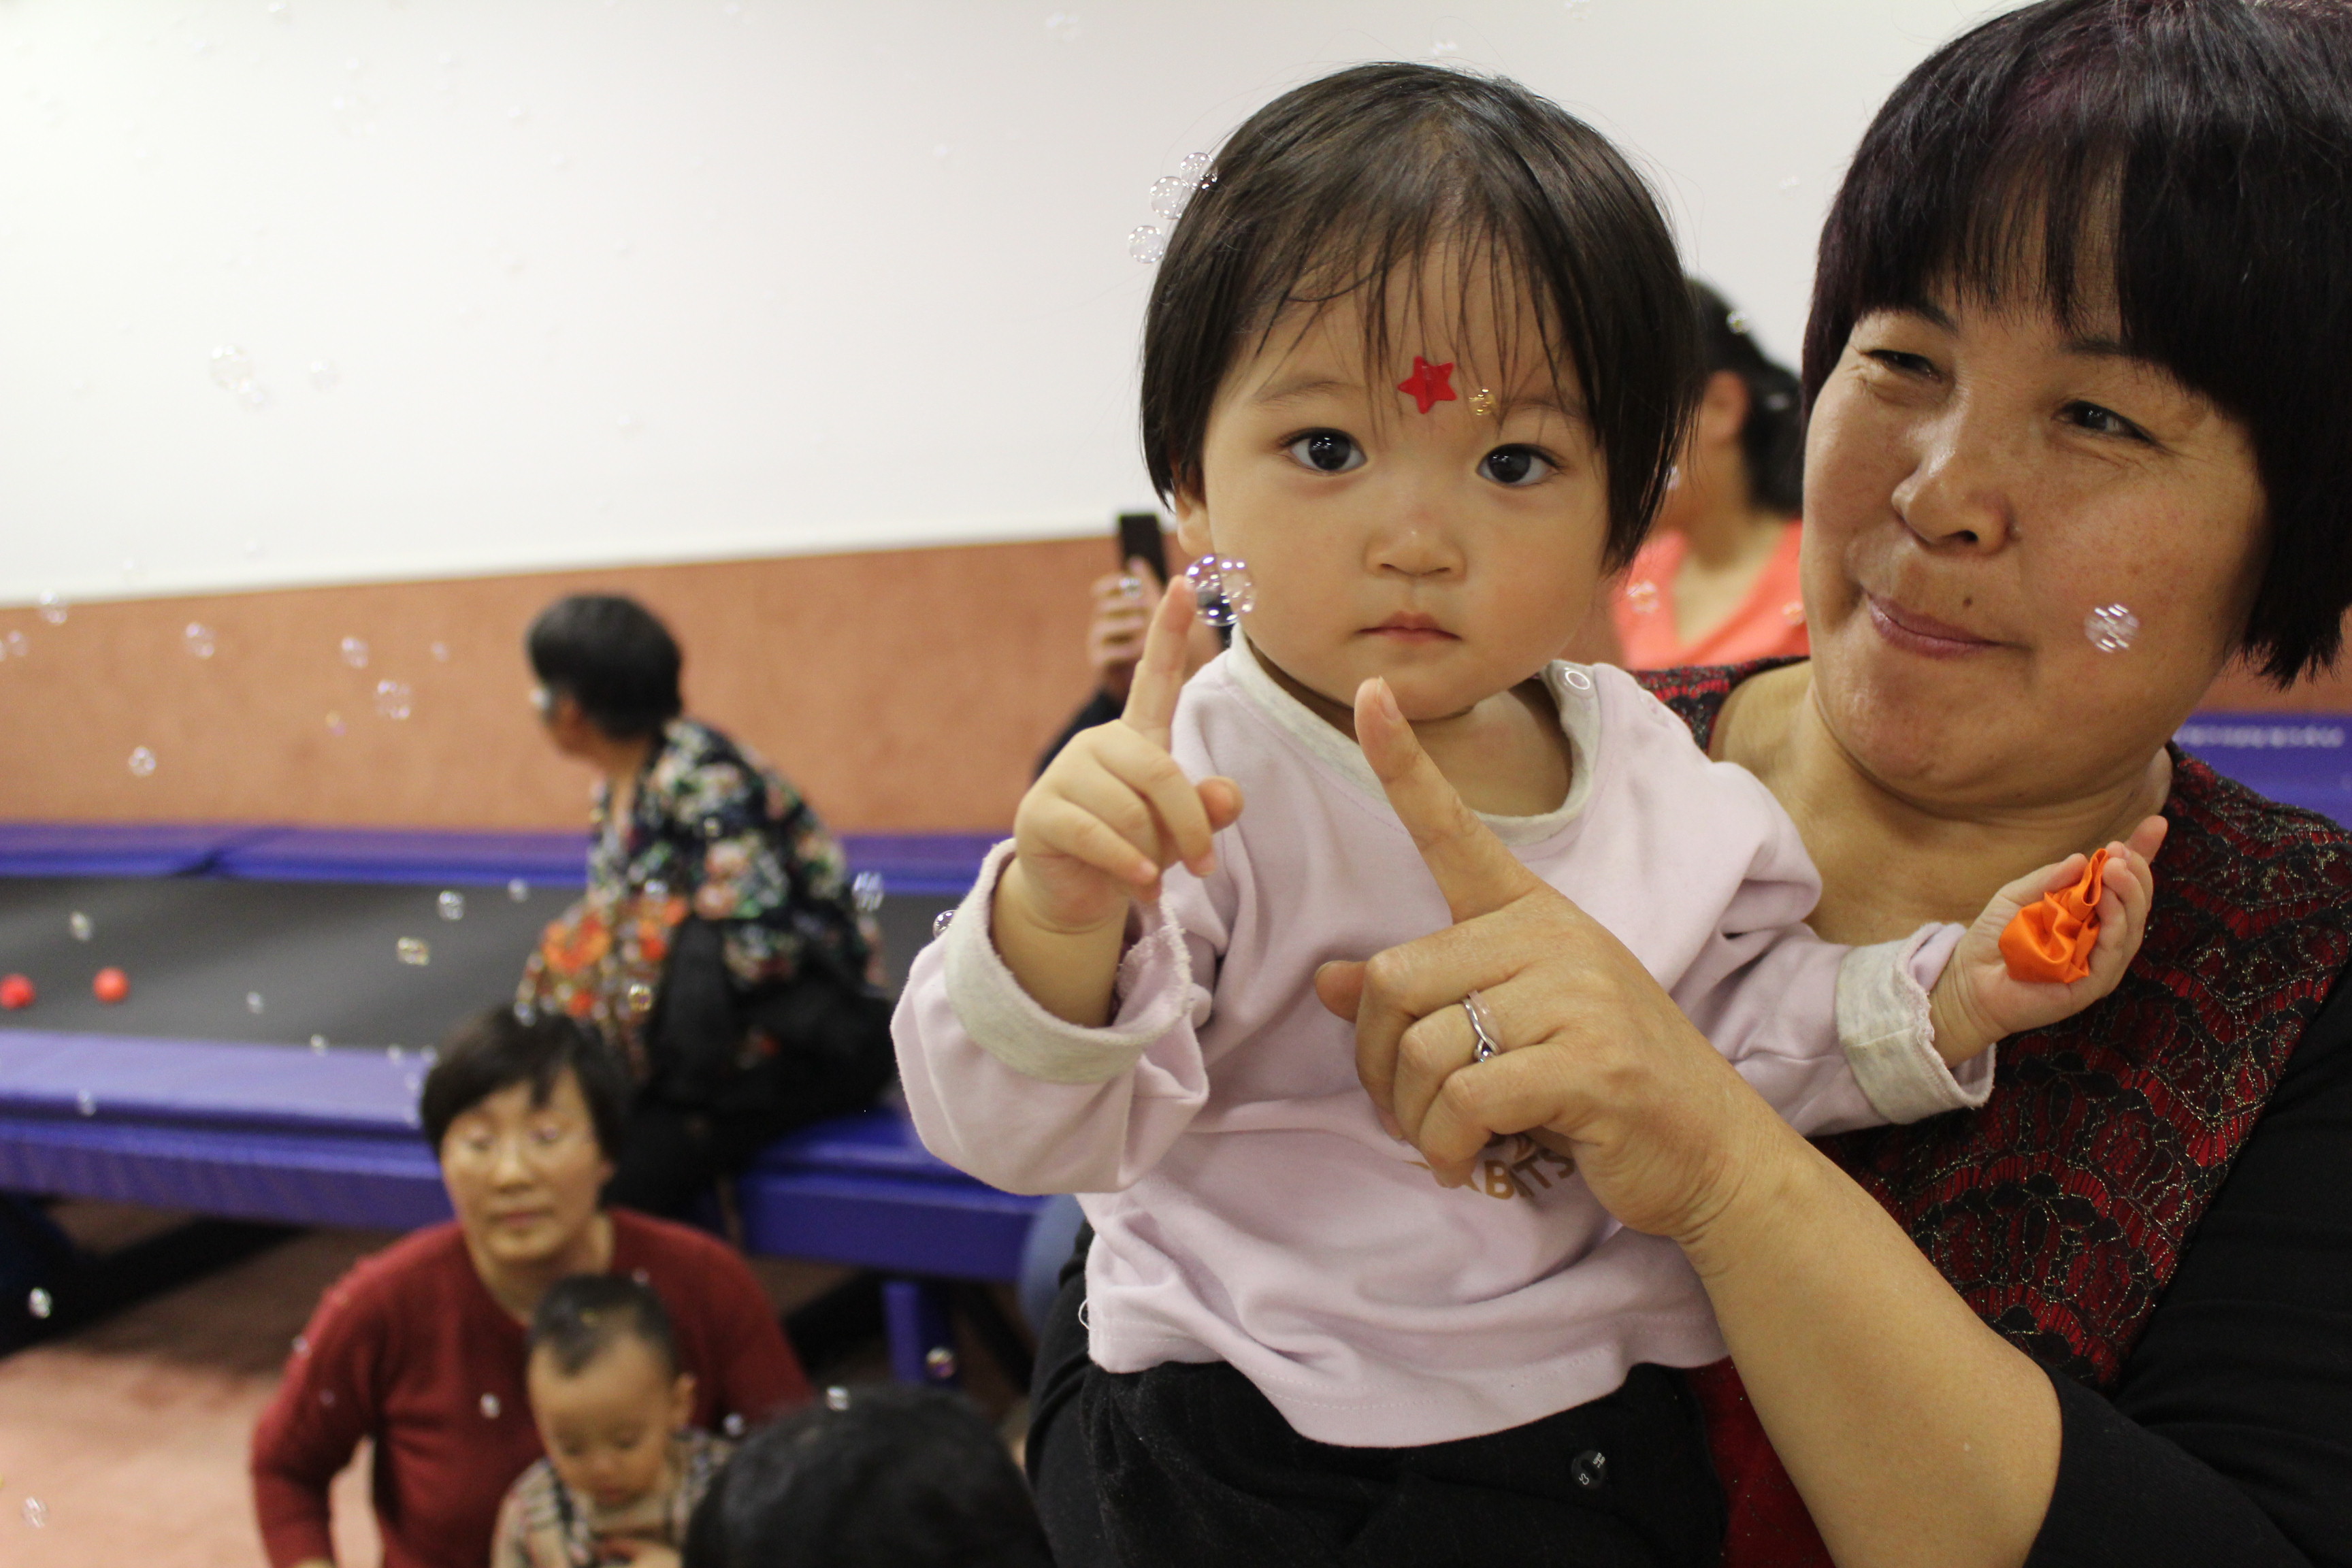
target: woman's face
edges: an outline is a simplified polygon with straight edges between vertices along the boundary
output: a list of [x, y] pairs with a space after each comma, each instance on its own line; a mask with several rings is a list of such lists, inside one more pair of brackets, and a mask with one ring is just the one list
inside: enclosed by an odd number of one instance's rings
[[551, 1262], [580, 1245], [597, 1212], [599, 1193], [614, 1170], [596, 1140], [593, 1122], [575, 1075], [567, 1068], [539, 1098], [529, 1082], [516, 1083], [491, 1094], [452, 1120], [438, 1152], [444, 1181], [461, 1226], [476, 1254], [501, 1265], [524, 1268]]
[[[2042, 312], [2008, 313], [1948, 300], [1922, 309], [1878, 311], [1859, 321], [1816, 403], [1808, 437], [1803, 576], [1818, 709], [1841, 747], [1884, 787], [1931, 808], [2030, 809], [2132, 785], [2227, 660], [2242, 629], [2264, 558], [2264, 502], [2247, 431], [2153, 365], [2120, 353], [2112, 322], [2076, 335]], [[2084, 632], [2093, 610], [2119, 604], [2139, 622], [2129, 647], [2102, 652]]]

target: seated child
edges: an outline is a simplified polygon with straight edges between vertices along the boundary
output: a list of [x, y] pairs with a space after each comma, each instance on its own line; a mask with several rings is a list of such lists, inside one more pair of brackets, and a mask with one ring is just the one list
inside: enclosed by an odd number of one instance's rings
[[944, 1389], [895, 1385], [830, 1390], [822, 1403], [781, 1418], [744, 1439], [693, 1516], [684, 1553], [684, 1568], [1051, 1568], [1051, 1558], [1026, 1485], [1003, 1443], [966, 1399]]
[[[1450, 911], [1354, 740], [1360, 726], [1409, 724], [1440, 771], [1529, 868], [1609, 929], [1767, 1100], [1802, 1131], [1828, 1131], [1981, 1102], [1995, 1037], [2065, 1018], [2114, 988], [2153, 884], [2144, 858], [2114, 844], [2089, 976], [2068, 984], [2012, 980], [1995, 944], [2017, 907], [2077, 878], [2080, 857], [2011, 884], [1978, 922], [1849, 951], [1806, 929], [1820, 883], [1792, 822], [1754, 776], [1706, 759], [1681, 722], [1622, 671], [1555, 661], [1604, 575], [1632, 557], [1664, 489], [1697, 383], [1695, 325], [1670, 232], [1649, 190], [1602, 136], [1515, 84], [1434, 68], [1389, 64], [1352, 68], [1284, 94], [1236, 132], [1178, 224], [1148, 306], [1142, 378], [1144, 453], [1201, 579], [1243, 623], [1229, 652], [1183, 683], [1184, 584], [1164, 601], [1122, 721], [1080, 733], [1038, 781], [952, 923], [917, 960], [894, 1026], [907, 1101], [927, 1146], [982, 1180], [1020, 1192], [1077, 1192], [1097, 1234], [1087, 1266], [1090, 1364], [1076, 1405], [1105, 1542], [1054, 1543], [1073, 1561], [1196, 1563], [1714, 1562], [1722, 1507], [1682, 1369], [1726, 1354], [1699, 1281], [1674, 1242], [1620, 1226], [1560, 1154], [1522, 1134], [1490, 1145], [1469, 1186], [1444, 1185], [1383, 1126], [1358, 1079], [1352, 1030], [1318, 1002], [1315, 972], [1444, 928]], [[1472, 995], [1422, 1031], [1474, 1074], [1515, 1043]], [[2035, 654], [2060, 670], [2079, 635]]]
[[580, 1275], [560, 1280], [542, 1296], [528, 1335], [527, 1387], [546, 1455], [514, 1482], [504, 1500], [494, 1536], [492, 1568], [592, 1568], [599, 1563], [631, 1563], [645, 1568], [676, 1568], [688, 1519], [730, 1451], [730, 1444], [690, 1426], [695, 1378], [680, 1369], [668, 1317], [652, 1287], [618, 1275]]

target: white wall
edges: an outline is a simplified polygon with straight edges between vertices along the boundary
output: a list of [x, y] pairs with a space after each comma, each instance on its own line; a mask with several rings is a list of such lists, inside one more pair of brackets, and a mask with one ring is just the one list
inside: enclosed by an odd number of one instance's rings
[[[1744, 302], [1776, 351], [1795, 351], [1819, 211], [1864, 121], [1902, 71], [1983, 8], [1969, 0], [10, 0], [0, 21], [0, 602], [450, 574], [583, 563], [806, 552], [1090, 531], [1149, 496], [1130, 427], [1135, 351], [1149, 273], [1125, 252], [1152, 181], [1283, 89], [1346, 62], [1440, 55], [1516, 76], [1587, 116], [1639, 154], [1669, 195], [1695, 267]], [[249, 353], [267, 402], [253, 410], [212, 381], [211, 354], [231, 344]]]

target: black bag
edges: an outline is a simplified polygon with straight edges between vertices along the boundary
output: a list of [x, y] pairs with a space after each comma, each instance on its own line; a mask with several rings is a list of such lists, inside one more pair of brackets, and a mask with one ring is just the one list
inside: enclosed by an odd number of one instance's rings
[[746, 994], [738, 991], [726, 966], [721, 928], [696, 916], [677, 926], [646, 1037], [652, 1076], [648, 1092], [665, 1102], [738, 1113], [812, 1100], [852, 1108], [871, 1099], [891, 1077], [890, 1002], [866, 986], [817, 969]]

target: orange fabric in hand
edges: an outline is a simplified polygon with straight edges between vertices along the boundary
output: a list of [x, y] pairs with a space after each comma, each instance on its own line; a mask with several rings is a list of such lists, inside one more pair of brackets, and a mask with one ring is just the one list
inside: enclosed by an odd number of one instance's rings
[[2108, 851], [2103, 847], [2092, 855], [2079, 880], [2021, 909], [2002, 931], [1998, 944], [2011, 976], [2016, 980], [2071, 983], [2089, 973], [2089, 958], [2099, 933], [2099, 906]]

